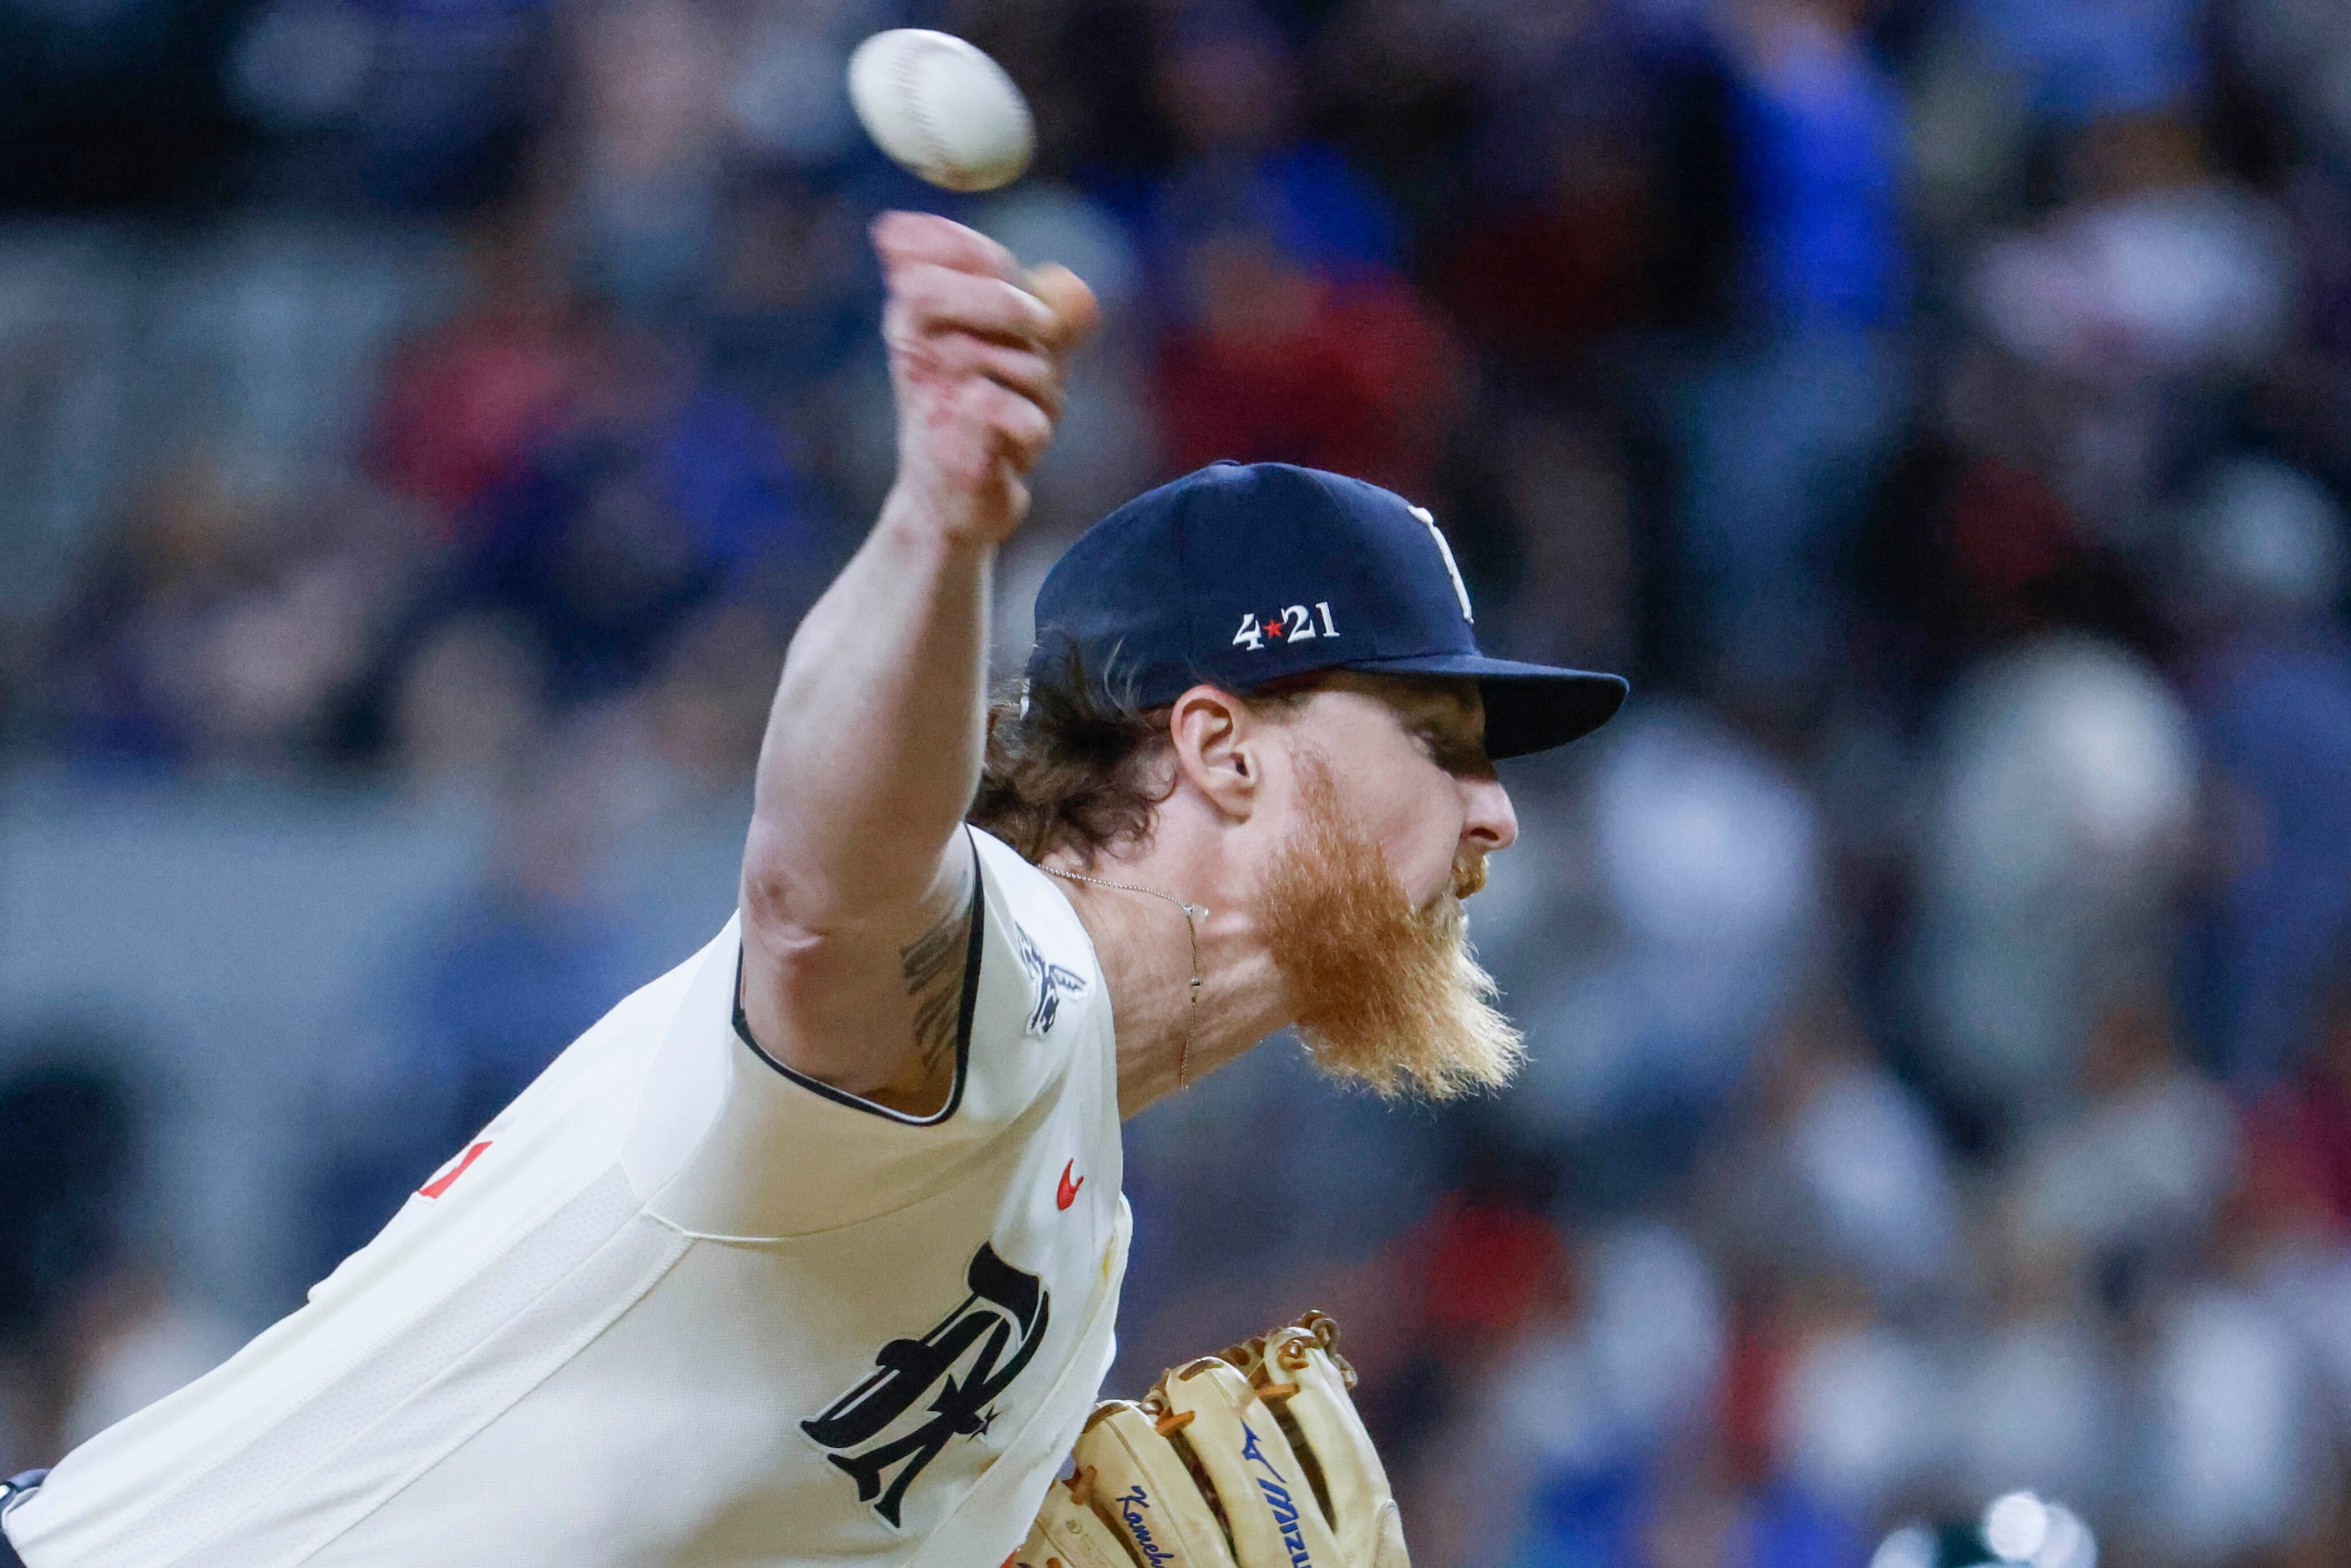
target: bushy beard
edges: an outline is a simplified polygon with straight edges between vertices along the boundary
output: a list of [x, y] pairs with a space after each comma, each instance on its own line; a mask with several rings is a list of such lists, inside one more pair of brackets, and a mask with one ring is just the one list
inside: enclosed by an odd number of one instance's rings
[[1416, 1094], [1440, 1101], [1507, 1084], [1524, 1058], [1523, 1036], [1491, 1005], [1498, 988], [1471, 954], [1462, 902], [1485, 883], [1484, 856], [1465, 843], [1456, 856], [1451, 888], [1426, 909], [1418, 909], [1376, 845], [1350, 820], [1327, 767], [1307, 757], [1301, 761], [1305, 825], [1269, 866], [1259, 892], [1259, 909], [1301, 1040], [1322, 1071], [1394, 1099]]

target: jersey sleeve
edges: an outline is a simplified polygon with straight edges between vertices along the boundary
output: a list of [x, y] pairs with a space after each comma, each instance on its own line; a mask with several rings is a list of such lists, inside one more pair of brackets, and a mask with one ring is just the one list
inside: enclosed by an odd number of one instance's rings
[[941, 1189], [1021, 1125], [1041, 1099], [1058, 1090], [1077, 1053], [1112, 1051], [1108, 998], [1091, 943], [1070, 904], [1051, 881], [991, 836], [967, 829], [976, 871], [950, 1094], [938, 1113], [920, 1118], [870, 1103], [794, 1071], [753, 1039], [738, 1005], [741, 945], [737, 917], [702, 953], [650, 1070], [624, 1145], [623, 1165], [648, 1207], [684, 1230], [714, 1237], [775, 1238], [801, 1235], [883, 1214]]

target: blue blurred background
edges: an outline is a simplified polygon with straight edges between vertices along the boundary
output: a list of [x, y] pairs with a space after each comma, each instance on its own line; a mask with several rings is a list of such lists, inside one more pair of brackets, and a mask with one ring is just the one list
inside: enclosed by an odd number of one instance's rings
[[[282, 1311], [591, 1019], [700, 943], [727, 915], [763, 706], [789, 631], [874, 513], [893, 444], [865, 222], [888, 204], [933, 205], [1091, 278], [1109, 314], [1003, 574], [998, 661], [1017, 660], [1041, 570], [1086, 522], [1149, 482], [1217, 456], [1292, 459], [1363, 474], [1434, 507], [1463, 559], [1488, 651], [1629, 672], [1636, 702], [1595, 742], [1506, 768], [1528, 827], [1473, 918], [1536, 1053], [1520, 1086], [1465, 1108], [1394, 1110], [1326, 1088], [1279, 1042], [1130, 1127], [1137, 1239], [1116, 1385], [1315, 1302], [1342, 1314], [1425, 1567], [1933, 1568], [1993, 1554], [1976, 1520], [1994, 1495], [2033, 1488], [2089, 1525], [1991, 1533], [2036, 1568], [2351, 1562], [2351, 651], [2344, 626], [2351, 440], [2351, 9], [2315, 0], [0, 0], [0, 1471], [39, 1462], [204, 1368]], [[1009, 193], [962, 201], [912, 184], [863, 143], [841, 89], [846, 49], [891, 24], [945, 26], [994, 51], [1034, 99], [1040, 167]]]

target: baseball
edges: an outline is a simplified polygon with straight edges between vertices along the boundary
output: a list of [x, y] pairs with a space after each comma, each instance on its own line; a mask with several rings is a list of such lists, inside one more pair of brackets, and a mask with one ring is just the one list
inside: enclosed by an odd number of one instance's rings
[[962, 38], [929, 29], [903, 28], [876, 33], [858, 46], [848, 64], [849, 90], [856, 113], [869, 134], [892, 159], [926, 181], [947, 189], [967, 192], [992, 190], [1016, 179], [1027, 166], [1034, 146], [1029, 107], [1012, 80], [989, 56]]

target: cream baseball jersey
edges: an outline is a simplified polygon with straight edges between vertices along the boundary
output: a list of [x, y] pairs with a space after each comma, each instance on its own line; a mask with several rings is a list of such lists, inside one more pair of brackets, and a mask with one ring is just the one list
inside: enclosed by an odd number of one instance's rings
[[737, 928], [613, 1009], [284, 1320], [214, 1373], [77, 1448], [6, 1521], [29, 1568], [424, 1568], [467, 1563], [578, 1568], [851, 1563], [992, 1568], [1017, 1546], [1108, 1371], [1126, 1242], [1110, 1003], [1090, 941], [1058, 887], [1005, 846], [972, 830], [977, 873], [955, 1084], [945, 1110], [925, 1120], [883, 1111], [794, 1075], [764, 1055], [739, 1026]]

